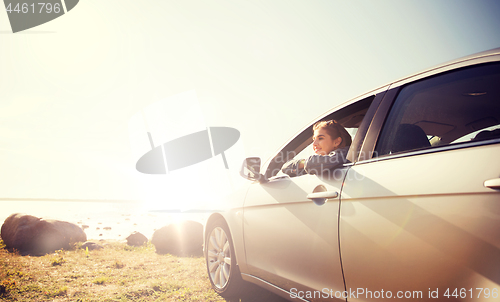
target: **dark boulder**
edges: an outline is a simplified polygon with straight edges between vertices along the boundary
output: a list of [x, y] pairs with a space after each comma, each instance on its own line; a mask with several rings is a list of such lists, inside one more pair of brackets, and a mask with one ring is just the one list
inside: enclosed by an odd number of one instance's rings
[[85, 250], [87, 250], [88, 248], [89, 251], [94, 250], [98, 250], [103, 249], [103, 246], [102, 246], [98, 244], [93, 242], [88, 241], [83, 244], [82, 244], [81, 248]]
[[128, 246], [141, 246], [145, 245], [148, 241], [147, 237], [141, 233], [139, 232], [134, 232], [126, 238]]
[[170, 254], [179, 256], [198, 255], [202, 255], [203, 253], [202, 249], [203, 241], [203, 224], [193, 221], [184, 221], [179, 223], [174, 223], [163, 227], [155, 231], [151, 241], [155, 246], [157, 254]]
[[55, 220], [47, 220], [24, 214], [11, 214], [5, 221], [1, 228], [1, 236], [7, 249], [12, 250], [16, 250], [22, 255], [42, 255], [53, 252], [60, 249], [69, 249], [74, 242], [85, 242], [87, 238], [85, 233], [82, 228], [75, 224], [63, 221]]

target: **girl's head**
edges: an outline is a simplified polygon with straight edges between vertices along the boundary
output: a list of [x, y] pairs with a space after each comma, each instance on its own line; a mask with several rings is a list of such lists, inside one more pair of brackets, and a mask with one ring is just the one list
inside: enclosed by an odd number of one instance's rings
[[328, 121], [321, 121], [316, 123], [313, 127], [314, 134], [313, 139], [313, 148], [315, 153], [321, 155], [326, 155], [335, 150], [339, 148], [342, 148], [350, 145], [352, 141], [351, 137], [344, 127], [338, 123], [334, 120], [330, 120]]

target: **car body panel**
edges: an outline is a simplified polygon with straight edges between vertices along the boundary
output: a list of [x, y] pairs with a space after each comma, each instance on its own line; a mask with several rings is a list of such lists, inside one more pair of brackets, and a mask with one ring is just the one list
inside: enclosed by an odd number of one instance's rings
[[302, 290], [321, 290], [326, 287], [343, 291], [343, 280], [339, 257], [338, 234], [338, 217], [339, 205], [338, 198], [330, 199], [323, 205], [317, 205], [306, 196], [320, 186], [329, 191], [340, 192], [344, 176], [347, 168], [337, 170], [334, 177], [319, 177], [315, 175], [305, 175], [301, 177], [291, 178], [287, 176], [261, 184], [255, 184], [249, 189], [245, 203], [244, 218], [244, 228], [246, 259], [249, 274], [260, 276], [269, 282], [287, 290], [294, 288]]
[[[398, 291], [421, 291], [427, 295], [429, 289], [439, 288], [442, 292], [448, 288], [498, 288], [500, 277], [498, 270], [500, 266], [500, 191], [484, 187], [484, 180], [498, 178], [500, 171], [500, 165], [489, 165], [481, 159], [493, 159], [500, 154], [500, 143], [481, 146], [398, 157], [354, 165], [350, 170], [342, 194], [340, 236], [343, 264], [347, 287], [357, 287]], [[365, 301], [350, 298], [349, 301]], [[449, 162], [457, 163], [450, 167]]]
[[210, 224], [213, 221], [221, 217], [225, 220], [231, 233], [238, 265], [244, 269], [245, 269], [245, 261], [243, 260], [245, 256], [245, 249], [243, 233], [243, 204], [247, 190], [251, 184], [249, 183], [243, 185], [237, 190], [224, 198], [227, 209], [226, 211], [211, 214], [204, 226], [204, 243], [207, 236], [208, 236], [206, 226]]

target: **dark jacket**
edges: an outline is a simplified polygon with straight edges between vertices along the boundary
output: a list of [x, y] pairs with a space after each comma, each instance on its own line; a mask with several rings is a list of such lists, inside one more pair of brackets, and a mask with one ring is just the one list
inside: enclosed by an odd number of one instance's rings
[[[291, 160], [285, 163], [280, 171], [292, 177], [306, 174], [321, 174], [326, 171], [330, 171], [343, 166], [343, 164], [348, 162], [346, 158], [348, 151], [349, 147], [345, 147], [333, 151], [326, 155], [312, 155], [305, 159], [299, 159]], [[300, 169], [299, 165], [302, 160], [304, 163], [304, 169]]]

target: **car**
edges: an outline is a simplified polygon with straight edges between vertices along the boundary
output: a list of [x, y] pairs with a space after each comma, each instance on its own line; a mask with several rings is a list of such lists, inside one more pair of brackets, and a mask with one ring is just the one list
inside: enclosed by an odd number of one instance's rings
[[[492, 301], [500, 298], [500, 47], [450, 62], [393, 82], [371, 91], [334, 108], [313, 121], [280, 148], [273, 157], [264, 163], [257, 157], [245, 158], [240, 174], [248, 180], [245, 186], [228, 198], [229, 210], [213, 214], [206, 221], [204, 249], [208, 276], [213, 289], [225, 298], [242, 297], [250, 284], [255, 284], [291, 301], [380, 301], [398, 299], [414, 299], [420, 301]], [[291, 177], [280, 172], [283, 164], [291, 159], [305, 158], [311, 150], [313, 124], [319, 120], [338, 120], [353, 137], [347, 156], [348, 163], [328, 173]]]

